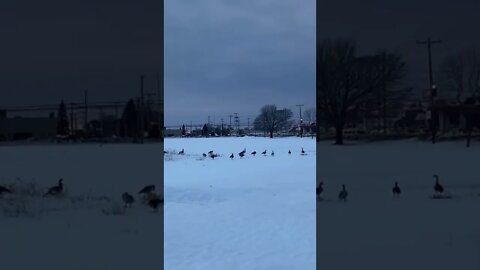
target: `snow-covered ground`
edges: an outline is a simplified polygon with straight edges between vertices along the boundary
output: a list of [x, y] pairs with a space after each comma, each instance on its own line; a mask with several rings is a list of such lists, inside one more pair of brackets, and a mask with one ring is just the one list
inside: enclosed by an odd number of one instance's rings
[[[302, 270], [315, 269], [315, 192], [315, 141], [310, 138], [199, 138], [165, 139], [165, 149], [171, 153], [165, 155], [165, 214], [165, 269], [186, 270], [204, 269], [219, 270], [256, 270], [274, 269], [279, 270]], [[211, 150], [222, 155], [216, 159], [203, 158], [202, 154]], [[246, 147], [246, 156], [241, 158], [237, 155]], [[176, 154], [182, 149], [186, 150], [184, 155]], [[306, 155], [301, 155], [301, 147], [305, 149]], [[251, 151], [257, 151], [256, 157], [251, 155]], [[232, 161], [229, 157], [232, 152], [235, 156]], [[267, 149], [266, 157], [260, 153]], [[270, 156], [273, 149], [275, 156]], [[288, 150], [293, 151], [290, 156]]]
[[[162, 144], [129, 145], [92, 144], [82, 145], [0, 146], [0, 185], [8, 186], [14, 190], [15, 194], [3, 194], [0, 198], [0, 268], [12, 270], [29, 269], [69, 270], [142, 269], [155, 269], [160, 267], [161, 263], [160, 253], [162, 212], [155, 213], [137, 199], [133, 207], [122, 214], [121, 193], [128, 192], [137, 198], [137, 192], [146, 184], [155, 184], [160, 188], [162, 157]], [[42, 198], [42, 194], [51, 186], [56, 185], [59, 178], [64, 178], [66, 193], [65, 198]]]
[[[365, 269], [412, 270], [419, 269], [452, 270], [450, 269], [480, 270], [480, 183], [479, 168], [480, 147], [474, 144], [471, 148], [465, 148], [464, 142], [443, 142], [434, 144], [413, 141], [388, 142], [343, 146], [333, 146], [330, 141], [317, 144], [317, 149], [320, 153], [317, 163], [320, 180], [324, 182], [324, 201], [317, 203], [319, 233], [317, 233], [318, 248], [318, 262], [322, 269], [336, 270]], [[452, 195], [452, 199], [431, 199], [434, 183], [433, 174], [438, 174], [446, 192]], [[349, 201], [341, 204], [336, 200], [342, 184], [345, 184], [349, 193]], [[398, 181], [402, 191], [400, 198], [393, 198], [392, 193], [394, 181]]]

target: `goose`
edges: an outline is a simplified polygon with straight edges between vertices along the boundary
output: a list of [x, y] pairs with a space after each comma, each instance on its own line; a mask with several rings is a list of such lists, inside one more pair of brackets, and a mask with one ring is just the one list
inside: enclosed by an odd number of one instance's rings
[[317, 188], [316, 187], [316, 192], [318, 198], [320, 195], [323, 191], [323, 182], [320, 182]]
[[303, 146], [301, 152], [303, 154], [305, 154], [305, 152], [303, 148]]
[[288, 154], [291, 154], [291, 151], [289, 149]]
[[242, 158], [243, 156], [244, 158], [245, 153], [243, 151], [237, 154]]
[[274, 151], [272, 150], [271, 156], [274, 156]]
[[439, 176], [435, 174], [433, 177], [437, 180], [436, 181], [434, 187], [434, 191], [437, 193], [443, 193], [444, 191], [443, 185], [439, 184]]
[[124, 192], [122, 195], [122, 199], [125, 204], [125, 207], [131, 207], [132, 205], [134, 201], [135, 203], [135, 201], [134, 197], [127, 192]]
[[162, 198], [153, 198], [148, 201], [148, 205], [155, 211], [153, 212], [157, 212], [158, 211], [158, 207], [159, 205], [163, 205], [164, 201], [164, 199]]
[[12, 193], [10, 189], [9, 191], [9, 189], [5, 187], [0, 185], [0, 195], [3, 193]]
[[231, 160], [232, 159], [234, 158], [234, 154], [232, 153], [230, 156]]
[[183, 149], [177, 154], [183, 155], [184, 153], [184, 149]]
[[207, 157], [207, 154], [203, 153], [202, 154], [202, 155], [204, 158]]
[[250, 154], [254, 156], [256, 155], [256, 151], [254, 151]]
[[49, 189], [43, 196], [44, 197], [46, 197], [50, 195], [55, 196], [56, 196], [60, 195], [63, 191], [63, 179], [59, 179], [58, 183], [59, 184], [50, 188]]
[[137, 193], [141, 194], [148, 194], [154, 191], [155, 189], [155, 185], [148, 185], [146, 186]]
[[347, 192], [344, 184], [342, 184], [342, 189], [339, 194], [338, 198], [340, 199], [338, 200], [343, 200], [345, 203], [348, 196], [348, 192]]
[[268, 150], [266, 150], [261, 153], [264, 155], [266, 155], [267, 151]]
[[399, 196], [401, 192], [400, 186], [399, 188], [397, 181], [396, 183], [395, 181], [395, 185], [392, 191], [393, 191], [393, 195], [395, 196]]

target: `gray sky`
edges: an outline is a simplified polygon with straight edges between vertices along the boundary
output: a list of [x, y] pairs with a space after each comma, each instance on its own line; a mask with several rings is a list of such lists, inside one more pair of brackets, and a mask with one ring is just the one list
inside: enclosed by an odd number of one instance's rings
[[83, 90], [88, 89], [91, 101], [116, 101], [138, 96], [140, 87], [139, 74], [146, 74], [146, 91], [156, 91], [156, 73], [160, 71], [160, 51], [159, 47], [162, 31], [160, 24], [161, 20], [161, 7], [158, 0], [74, 0], [70, 1], [50, 0], [41, 1], [33, 0], [8, 0], [0, 2], [0, 107], [27, 105], [58, 104], [63, 97], [67, 102], [83, 100]]
[[315, 2], [311, 0], [252, 0], [238, 1], [216, 0], [183, 0], [181, 1], [166, 1], [165, 6], [165, 125], [169, 125], [206, 123], [209, 115], [218, 124], [223, 117], [225, 124], [229, 122], [228, 114], [239, 113], [240, 121], [246, 124], [248, 116], [251, 123], [258, 114], [262, 105], [275, 104], [280, 108], [290, 108], [298, 118], [298, 108], [295, 104], [305, 104], [302, 110], [315, 105]]
[[[318, 36], [319, 40], [341, 37], [352, 37], [357, 43], [360, 54], [374, 52], [378, 49], [384, 48], [401, 54], [409, 66], [410, 72], [405, 84], [415, 87], [417, 91], [428, 87], [428, 80], [427, 49], [425, 45], [417, 45], [415, 40], [426, 40], [429, 36], [433, 39], [441, 39], [444, 43], [432, 46], [433, 64], [435, 69], [446, 55], [456, 50], [474, 46], [480, 49], [479, 21], [480, 1], [476, 0], [404, 0], [400, 1], [370, 0], [359, 1], [355, 0], [337, 0], [333, 1], [320, 1]], [[440, 95], [446, 93], [439, 86], [438, 90]], [[435, 75], [434, 80], [439, 77]]]

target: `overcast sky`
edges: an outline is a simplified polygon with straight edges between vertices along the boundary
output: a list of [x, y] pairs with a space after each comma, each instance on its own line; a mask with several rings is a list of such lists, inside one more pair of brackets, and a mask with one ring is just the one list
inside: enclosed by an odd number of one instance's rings
[[0, 107], [27, 105], [58, 104], [63, 97], [68, 102], [83, 100], [83, 91], [88, 88], [90, 101], [116, 101], [138, 96], [140, 87], [140, 74], [146, 74], [146, 92], [156, 91], [156, 73], [160, 71], [160, 58], [161, 52], [159, 48], [162, 32], [161, 25], [161, 6], [158, 0], [71, 0], [67, 1], [53, 0], [8, 0], [0, 2]]
[[290, 108], [298, 118], [298, 104], [304, 104], [303, 110], [314, 106], [315, 92], [315, 0], [250, 0], [238, 1], [216, 0], [183, 0], [181, 1], [166, 1], [165, 6], [165, 125], [191, 124], [202, 124], [208, 122], [208, 116], [218, 124], [223, 117], [225, 123], [229, 122], [228, 114], [239, 113], [240, 121], [246, 124], [249, 117], [252, 123], [262, 106], [268, 104], [275, 104], [280, 108]]
[[[417, 91], [428, 87], [428, 66], [427, 49], [425, 45], [417, 45], [415, 40], [425, 40], [429, 37], [442, 40], [442, 44], [432, 45], [433, 65], [438, 70], [438, 65], [447, 54], [464, 48], [473, 47], [480, 49], [479, 21], [480, 7], [480, 0], [460, 0], [456, 1], [446, 0], [393, 0], [389, 1], [383, 0], [340, 0], [330, 1], [320, 0], [318, 19], [319, 23], [318, 28], [318, 36], [319, 40], [341, 37], [352, 37], [356, 42], [359, 50], [359, 54], [372, 53], [382, 48], [399, 53], [405, 58], [410, 70], [406, 84], [415, 87]], [[438, 87], [440, 95], [446, 91]], [[438, 76], [434, 76], [434, 80], [438, 81]]]

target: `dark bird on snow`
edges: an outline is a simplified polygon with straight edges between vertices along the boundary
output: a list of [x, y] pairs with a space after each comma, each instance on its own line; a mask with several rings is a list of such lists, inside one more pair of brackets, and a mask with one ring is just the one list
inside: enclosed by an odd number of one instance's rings
[[164, 199], [162, 198], [154, 198], [148, 201], [148, 205], [153, 209], [155, 210], [153, 211], [157, 211], [159, 206], [164, 204]]
[[303, 148], [303, 146], [301, 152], [303, 154], [305, 154], [305, 152]]
[[237, 154], [241, 157], [244, 157], [245, 153], [243, 151]]
[[207, 157], [207, 154], [204, 153], [202, 154], [204, 158]]
[[230, 156], [231, 160], [232, 159], [234, 158], [234, 154], [232, 153]]
[[213, 150], [212, 150], [208, 152], [209, 155], [213, 154]]
[[323, 192], [323, 182], [320, 182], [316, 189], [316, 193], [317, 197]]
[[253, 155], [255, 156], [256, 155], [256, 151], [254, 151], [250, 154]]
[[245, 154], [246, 152], [246, 148], [245, 148], [240, 152], [243, 153]]
[[289, 149], [288, 154], [291, 154], [291, 151]]
[[3, 193], [12, 193], [11, 190], [10, 190], [7, 188], [3, 186], [0, 186], [0, 195]]
[[183, 149], [177, 154], [183, 155], [184, 153], [184, 149]]
[[141, 194], [148, 194], [154, 191], [155, 189], [155, 185], [148, 185], [146, 186], [137, 193]]
[[342, 201], [346, 202], [348, 196], [348, 192], [347, 192], [344, 184], [342, 184], [342, 189], [339, 194], [338, 198], [340, 199], [338, 200], [344, 200]]
[[442, 193], [444, 192], [444, 188], [443, 187], [439, 182], [439, 176], [435, 174], [433, 177], [437, 180], [436, 181], [434, 187], [434, 191], [437, 193]]
[[163, 151], [165, 155], [166, 154], [169, 153], [167, 151]]
[[43, 196], [43, 197], [50, 196], [55, 196], [60, 195], [63, 191], [63, 179], [59, 179], [58, 183], [59, 184], [50, 188], [49, 189]]
[[399, 196], [401, 192], [400, 186], [399, 188], [397, 181], [396, 183], [395, 181], [395, 185], [392, 191], [393, 191], [393, 195], [395, 196]]
[[126, 192], [122, 194], [122, 199], [125, 204], [125, 207], [131, 207], [133, 203], [134, 201], [135, 203], [135, 201], [134, 197], [127, 192]]
[[271, 156], [274, 156], [274, 151], [272, 150]]
[[261, 153], [264, 155], [266, 155], [267, 151], [266, 150]]

